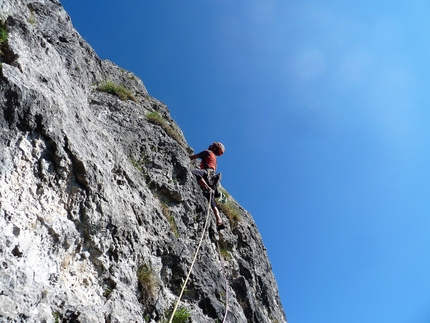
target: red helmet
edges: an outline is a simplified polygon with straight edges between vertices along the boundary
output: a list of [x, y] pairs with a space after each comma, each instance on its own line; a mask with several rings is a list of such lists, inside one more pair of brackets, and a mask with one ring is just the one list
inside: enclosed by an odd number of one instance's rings
[[225, 149], [224, 145], [220, 142], [215, 142], [211, 144], [208, 149], [211, 150], [216, 149], [216, 153], [214, 150], [214, 152], [217, 156], [221, 156], [225, 151]]

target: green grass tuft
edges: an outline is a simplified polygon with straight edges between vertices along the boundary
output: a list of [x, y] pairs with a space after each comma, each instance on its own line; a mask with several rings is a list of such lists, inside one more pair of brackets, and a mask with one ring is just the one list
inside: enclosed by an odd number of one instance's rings
[[0, 45], [3, 45], [7, 43], [8, 37], [8, 33], [5, 25], [2, 20], [1, 22], [0, 20]]
[[163, 128], [165, 127], [166, 121], [157, 113], [159, 112], [153, 111], [155, 112], [151, 112], [146, 115], [147, 118], [150, 123], [161, 126]]
[[238, 209], [234, 204], [229, 201], [227, 203], [218, 205], [219, 208], [228, 218], [232, 229], [236, 228], [241, 219], [239, 210]]
[[[177, 309], [173, 316], [173, 318], [172, 323], [186, 323], [190, 321], [191, 315], [189, 311], [186, 307], [181, 307]], [[168, 314], [169, 319], [170, 318], [172, 311], [171, 309]]]
[[147, 303], [150, 299], [154, 297], [156, 293], [156, 280], [153, 271], [152, 266], [147, 264], [142, 264], [139, 268], [137, 272], [137, 277], [142, 297], [142, 302]]
[[223, 258], [226, 259], [231, 259], [232, 257], [230, 251], [231, 253], [231, 249], [227, 247], [221, 246], [220, 247], [220, 252]]
[[181, 307], [175, 312], [173, 320], [173, 323], [183, 323], [187, 322], [190, 317], [191, 319], [191, 316], [189, 312], [186, 307]]
[[[4, 20], [0, 15], [0, 56], [4, 62], [6, 61], [5, 56], [7, 51], [8, 43], [7, 45], [8, 39], [8, 35], [7, 28], [5, 24]], [[2, 67], [2, 62], [0, 62], [0, 76], [4, 75], [3, 74], [3, 69], [2, 71], [3, 65]]]
[[179, 133], [171, 126], [168, 123], [165, 119], [158, 114], [159, 113], [155, 111], [147, 114], [146, 116], [149, 122], [156, 125], [160, 126], [167, 134], [168, 135], [179, 143], [183, 148], [187, 148], [187, 146]]
[[162, 212], [165, 217], [169, 223], [171, 230], [174, 234], [177, 239], [179, 237], [179, 233], [178, 229], [174, 216], [172, 216], [169, 208], [168, 205], [160, 201], [161, 206], [162, 208]]
[[131, 157], [130, 159], [129, 157], [129, 159], [131, 163], [135, 168], [141, 172], [143, 171], [142, 163], [139, 161], [138, 161]]
[[123, 85], [119, 85], [111, 81], [106, 81], [102, 83], [97, 87], [98, 92], [99, 91], [104, 92], [115, 95], [119, 98], [124, 101], [127, 100], [131, 100], [135, 102], [137, 102], [137, 100], [132, 92], [124, 87]]
[[241, 219], [240, 212], [239, 208], [232, 202], [228, 199], [230, 195], [228, 193], [224, 188], [220, 188], [220, 189], [227, 198], [227, 202], [223, 204], [221, 203], [217, 203], [217, 207], [228, 217], [230, 224], [230, 226], [233, 230], [237, 226]]
[[62, 320], [62, 316], [60, 312], [56, 311], [52, 312], [52, 315], [54, 319], [54, 323], [59, 323], [60, 321], [61, 318]]

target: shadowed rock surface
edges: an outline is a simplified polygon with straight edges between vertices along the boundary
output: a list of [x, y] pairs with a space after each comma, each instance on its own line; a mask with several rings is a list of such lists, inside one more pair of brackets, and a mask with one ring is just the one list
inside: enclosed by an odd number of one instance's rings
[[[57, 0], [1, 0], [0, 7], [2, 26], [8, 33], [7, 42], [1, 43], [0, 116], [0, 322], [167, 322], [168, 314], [179, 294], [198, 244], [206, 215], [207, 203], [191, 172], [194, 166], [187, 157], [193, 152], [163, 103], [150, 96], [141, 80], [109, 61], [101, 60], [73, 27], [69, 17]], [[213, 216], [180, 306], [190, 313], [192, 322], [205, 323], [221, 322], [225, 312], [226, 292], [221, 263], [214, 242], [218, 240], [225, 258], [224, 263], [229, 285], [228, 296], [229, 310], [227, 322], [278, 323], [286, 322], [277, 287], [262, 239], [250, 214], [230, 197], [221, 215], [228, 228], [216, 234]], [[117, 95], [99, 90], [99, 86], [108, 81], [130, 91], [128, 99], [120, 99]], [[148, 118], [148, 114], [161, 116], [161, 121]]]

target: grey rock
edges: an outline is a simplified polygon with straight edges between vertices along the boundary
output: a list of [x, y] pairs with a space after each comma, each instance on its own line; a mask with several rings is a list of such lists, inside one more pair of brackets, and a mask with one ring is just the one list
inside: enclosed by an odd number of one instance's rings
[[[165, 104], [150, 96], [141, 80], [109, 61], [101, 60], [74, 28], [69, 17], [57, 0], [2, 0], [0, 7], [8, 32], [8, 39], [1, 52], [0, 104], [2, 112], [0, 116], [0, 265], [0, 322], [165, 322], [169, 312], [177, 298], [189, 269], [202, 231], [207, 212], [207, 203], [191, 172], [194, 166], [188, 158], [192, 151]], [[228, 228], [217, 234], [212, 214], [209, 230], [204, 234], [203, 243], [181, 303], [191, 315], [192, 322], [221, 322], [228, 302], [227, 322], [281, 323], [286, 321], [269, 260], [260, 235], [250, 214], [230, 198], [230, 204], [241, 218], [237, 223], [227, 220], [227, 211], [221, 214]], [[117, 96], [97, 90], [98, 85], [106, 81], [120, 84], [133, 93], [135, 100], [121, 100]], [[164, 126], [148, 122], [148, 112], [157, 112], [164, 120]], [[227, 255], [221, 263], [216, 246], [217, 240]], [[143, 267], [147, 269], [146, 276], [139, 281], [138, 274]], [[227, 278], [228, 290], [225, 286], [223, 266]]]

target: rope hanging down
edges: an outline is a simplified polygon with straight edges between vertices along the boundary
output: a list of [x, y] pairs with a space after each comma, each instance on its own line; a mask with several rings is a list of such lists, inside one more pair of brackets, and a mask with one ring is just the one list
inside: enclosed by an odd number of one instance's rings
[[[212, 193], [212, 189], [210, 192], [209, 201], [207, 209], [207, 213], [204, 226], [200, 240], [193, 259], [188, 273], [186, 279], [184, 283], [177, 301], [175, 305], [170, 318], [169, 323], [172, 323], [174, 315], [176, 311], [184, 291], [190, 276], [196, 259], [203, 240], [207, 227], [208, 223], [209, 223], [210, 205], [213, 192]], [[224, 272], [224, 276], [226, 280], [226, 308], [225, 317], [224, 315], [223, 323], [225, 322], [227, 316], [228, 304], [228, 284], [227, 279]], [[219, 255], [222, 260], [222, 256], [219, 250], [219, 245], [218, 248]], [[224, 265], [222, 262], [223, 269], [224, 271]]]
[[217, 246], [218, 252], [220, 259], [222, 267], [222, 272], [225, 280], [226, 302], [226, 308], [224, 316], [222, 323], [225, 323], [226, 321], [227, 316], [228, 312], [228, 300], [229, 296], [228, 291], [229, 290], [228, 286], [228, 282], [227, 277], [225, 272], [225, 268], [222, 254], [221, 253], [219, 244], [217, 241]]

